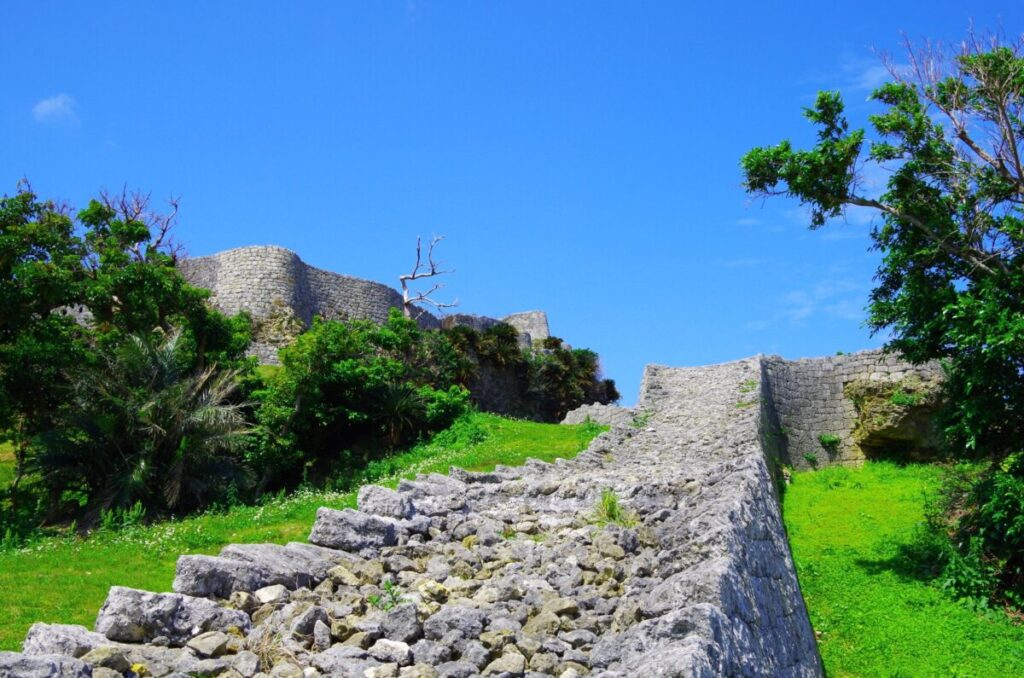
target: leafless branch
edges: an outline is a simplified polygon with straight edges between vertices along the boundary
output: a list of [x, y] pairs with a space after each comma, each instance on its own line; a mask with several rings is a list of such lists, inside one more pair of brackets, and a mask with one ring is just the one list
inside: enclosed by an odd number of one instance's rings
[[127, 222], [139, 222], [145, 225], [150, 233], [150, 238], [146, 242], [133, 244], [130, 248], [132, 255], [139, 261], [145, 260], [147, 250], [155, 250], [164, 252], [176, 260], [183, 251], [183, 247], [173, 240], [171, 233], [177, 222], [177, 217], [180, 205], [180, 196], [168, 198], [169, 212], [163, 213], [150, 210], [151, 194], [138, 191], [129, 191], [126, 186], [116, 195], [103, 190], [100, 194], [100, 202], [114, 213], [116, 219]]
[[434, 235], [429, 243], [425, 263], [423, 258], [422, 238], [417, 237], [415, 265], [410, 273], [399, 276], [403, 295], [403, 311], [406, 317], [413, 318], [414, 304], [421, 303], [430, 305], [438, 309], [451, 308], [458, 304], [457, 300], [451, 303], [439, 302], [433, 299], [432, 295], [444, 287], [443, 283], [436, 283], [427, 291], [415, 292], [410, 290], [409, 283], [416, 280], [434, 277], [454, 272], [452, 269], [444, 269], [441, 264], [434, 259], [434, 249], [445, 237]]

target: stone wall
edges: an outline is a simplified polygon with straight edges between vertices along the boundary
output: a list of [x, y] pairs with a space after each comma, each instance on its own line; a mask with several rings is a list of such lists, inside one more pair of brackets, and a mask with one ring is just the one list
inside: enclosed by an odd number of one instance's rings
[[[778, 356], [764, 356], [761, 360], [763, 375], [763, 397], [767, 406], [766, 419], [772, 421], [780, 458], [796, 468], [805, 469], [812, 465], [805, 456], [816, 458], [816, 465], [860, 463], [866, 458], [865, 448], [855, 435], [860, 415], [856, 402], [849, 394], [849, 386], [856, 382], [905, 383], [908, 379], [936, 383], [942, 379], [942, 368], [936, 363], [913, 366], [896, 355], [877, 349], [844, 355], [788, 361]], [[823, 434], [838, 436], [839, 444], [829, 449], [824, 448], [819, 437]]]
[[[757, 358], [699, 368], [648, 367], [640, 400], [649, 413], [645, 427], [614, 426], [574, 459], [473, 472], [453, 468], [449, 476], [431, 474], [400, 482], [395, 489], [367, 485], [359, 491], [358, 510], [320, 508], [307, 543], [228, 545], [217, 555], [185, 555], [179, 559], [171, 594], [112, 587], [94, 628], [38, 623], [31, 628], [20, 653], [0, 653], [0, 675], [116, 676], [139, 664], [154, 678], [188, 675], [443, 678], [494, 676], [624, 678], [655, 676], [771, 676], [816, 678], [824, 674], [786, 540], [763, 437], [763, 408], [735, 406], [762, 393], [763, 359]], [[615, 492], [621, 511], [616, 519], [599, 513], [608, 492]]]
[[[310, 325], [314, 316], [337, 320], [360, 319], [384, 322], [391, 308], [402, 308], [402, 296], [398, 291], [384, 284], [323, 270], [306, 264], [293, 252], [277, 246], [253, 246], [234, 249], [208, 256], [181, 260], [177, 267], [191, 284], [212, 291], [211, 302], [215, 308], [230, 315], [245, 311], [254, 319], [254, 338], [250, 351], [264, 363], [277, 364], [277, 351]], [[548, 336], [547, 315], [539, 310], [511, 315], [503, 320], [474, 315], [458, 314], [444, 318], [445, 326], [467, 325], [480, 330], [507, 321], [523, 334], [522, 342], [529, 344], [529, 338], [542, 339]], [[417, 319], [421, 326], [432, 329], [441, 327], [441, 321], [427, 310], [419, 309]]]
[[503, 321], [513, 326], [522, 334], [527, 334], [534, 341], [540, 341], [550, 337], [548, 321], [546, 313], [542, 311], [527, 311], [506, 316]]

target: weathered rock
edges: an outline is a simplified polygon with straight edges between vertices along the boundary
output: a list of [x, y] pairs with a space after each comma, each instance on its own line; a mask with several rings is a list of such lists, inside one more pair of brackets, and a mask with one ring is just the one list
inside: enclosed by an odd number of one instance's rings
[[413, 661], [417, 664], [423, 664], [433, 666], [441, 664], [450, 660], [452, 655], [452, 652], [448, 645], [425, 639], [421, 639], [410, 647], [413, 657]]
[[209, 600], [177, 594], [158, 594], [122, 587], [112, 587], [104, 604], [97, 617], [96, 630], [111, 640], [126, 642], [147, 642], [162, 636], [172, 645], [180, 646], [199, 633], [210, 630], [227, 630], [234, 628], [247, 632], [250, 627], [250, 618], [240, 611], [223, 608]]
[[27, 655], [40, 655], [57, 654], [64, 655], [74, 658], [79, 658], [94, 648], [109, 643], [109, 639], [103, 635], [89, 630], [82, 626], [54, 624], [36, 623], [31, 626], [23, 644], [23, 652]]
[[341, 678], [362, 678], [365, 671], [381, 664], [377, 660], [369, 658], [365, 651], [351, 646], [341, 645], [335, 645], [326, 651], [312, 655], [310, 659], [310, 664], [324, 675]]
[[405, 643], [413, 643], [422, 636], [423, 629], [418, 617], [416, 605], [410, 603], [397, 606], [386, 613], [382, 625], [382, 633], [387, 638]]
[[[97, 623], [104, 635], [73, 627], [33, 627], [25, 649], [39, 655], [54, 647], [74, 658], [110, 645], [132, 664], [145, 664], [155, 676], [195, 674], [253, 678], [261, 669], [276, 676], [358, 676], [362, 678], [439, 678], [443, 676], [584, 676], [592, 669], [601, 678], [659, 675], [820, 675], [820, 667], [792, 569], [765, 456], [770, 448], [760, 419], [769, 408], [738, 407], [736, 401], [758, 391], [762, 363], [756, 360], [684, 371], [649, 367], [640, 406], [651, 415], [646, 429], [614, 427], [574, 459], [482, 473], [458, 472], [452, 477], [429, 475], [400, 483], [398, 490], [363, 490], [358, 511], [320, 510], [310, 544], [229, 546], [217, 557], [186, 557], [179, 564], [176, 586], [204, 597], [114, 590]], [[628, 512], [622, 524], [594, 519], [597, 502], [611, 489]], [[260, 667], [259, 656], [274, 657], [274, 667]], [[205, 597], [229, 598], [223, 608]], [[145, 644], [117, 644], [111, 637]]]
[[478, 674], [478, 668], [473, 664], [462, 660], [457, 662], [447, 662], [437, 667], [439, 675], [443, 678], [471, 678]]
[[472, 608], [451, 606], [444, 608], [426, 620], [423, 625], [426, 638], [433, 640], [440, 640], [450, 631], [458, 631], [465, 638], [476, 638], [483, 630], [486, 617], [481, 611]]
[[347, 509], [340, 511], [321, 507], [317, 513], [317, 517], [309, 539], [311, 543], [321, 546], [374, 556], [382, 547], [391, 546], [397, 543], [398, 529], [394, 520]]
[[593, 423], [608, 426], [615, 426], [626, 427], [633, 426], [638, 416], [638, 410], [610, 405], [595, 403], [583, 405], [567, 413], [561, 423], [566, 424], [582, 424], [589, 420]]
[[28, 655], [10, 652], [0, 652], [0, 678], [89, 678], [93, 675], [91, 668], [80, 660], [61, 655]]
[[172, 587], [175, 592], [197, 597], [228, 598], [234, 591], [253, 591], [269, 583], [272, 577], [270, 572], [258, 564], [205, 555], [188, 555], [178, 558], [175, 577]]
[[314, 651], [321, 652], [330, 648], [331, 644], [331, 631], [329, 626], [322, 621], [318, 620], [314, 623], [313, 634], [313, 643], [312, 648]]
[[412, 654], [409, 645], [403, 642], [396, 641], [383, 638], [374, 643], [368, 650], [368, 654], [375, 659], [385, 663], [395, 663], [402, 666], [412, 663]]
[[403, 494], [390, 489], [374, 485], [366, 485], [360, 489], [358, 496], [358, 505], [360, 510], [366, 513], [397, 519], [411, 519], [415, 512], [411, 498], [407, 494]]
[[524, 633], [532, 635], [554, 635], [561, 627], [561, 621], [557, 614], [550, 611], [543, 611], [527, 622], [523, 629]]
[[293, 635], [300, 636], [312, 636], [317, 623], [328, 624], [330, 620], [326, 610], [319, 606], [311, 606], [303, 612], [296, 616], [291, 625], [290, 630]]
[[186, 646], [202, 657], [219, 657], [227, 651], [230, 638], [227, 634], [219, 631], [210, 631], [201, 634], [189, 640]]
[[507, 654], [495, 660], [486, 666], [483, 672], [484, 676], [499, 674], [510, 674], [514, 676], [518, 676], [523, 674], [526, 668], [526, 659], [521, 655], [511, 654]]
[[92, 665], [94, 669], [97, 667], [107, 668], [122, 674], [131, 669], [131, 664], [120, 649], [109, 645], [104, 645], [91, 650], [81, 657], [82, 661]]

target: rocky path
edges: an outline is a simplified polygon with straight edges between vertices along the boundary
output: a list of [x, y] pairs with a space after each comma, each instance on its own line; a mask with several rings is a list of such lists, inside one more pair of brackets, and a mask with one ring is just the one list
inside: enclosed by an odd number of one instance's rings
[[[616, 426], [573, 460], [477, 473], [459, 471], [402, 482], [396, 491], [368, 486], [359, 495], [359, 511], [320, 509], [308, 543], [228, 546], [219, 556], [182, 556], [171, 593], [158, 594], [113, 587], [92, 631], [76, 626], [35, 624], [20, 654], [0, 652], [0, 676], [273, 676], [412, 677], [527, 676], [816, 676], [822, 673], [811, 628], [801, 599], [759, 437], [759, 358], [704, 368], [648, 368], [640, 407], [654, 411], [644, 430]], [[613, 515], [598, 515], [602, 498]]]

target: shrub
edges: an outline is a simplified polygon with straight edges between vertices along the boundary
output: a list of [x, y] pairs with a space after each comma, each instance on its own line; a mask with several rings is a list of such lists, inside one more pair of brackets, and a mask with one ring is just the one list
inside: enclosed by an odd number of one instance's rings
[[[246, 474], [235, 455], [247, 431], [241, 405], [231, 401], [238, 385], [235, 372], [210, 366], [200, 370], [190, 369], [178, 351], [180, 332], [163, 339], [132, 334], [114, 350], [103, 352], [101, 362], [78, 376], [74, 385], [74, 407], [64, 412], [54, 428], [44, 435], [36, 462], [53, 503], [67, 496], [83, 506], [86, 525], [98, 520], [126, 522], [141, 519], [143, 511], [178, 513], [200, 507], [221, 496], [228, 486], [247, 482]], [[51, 511], [76, 508], [51, 505]]]
[[638, 523], [638, 519], [632, 512], [625, 509], [620, 505], [617, 493], [611, 488], [605, 488], [601, 494], [594, 512], [594, 521], [601, 526], [612, 523], [627, 527], [635, 527]]
[[825, 433], [818, 436], [819, 442], [823, 448], [831, 454], [835, 454], [838, 450], [839, 446], [841, 443], [841, 437], [835, 434]]
[[901, 389], [899, 389], [894, 391], [890, 397], [890, 401], [893, 405], [905, 407], [914, 406], [920, 403], [921, 399], [921, 394], [907, 392]]
[[[440, 340], [394, 310], [382, 326], [366, 320], [343, 322], [315, 319], [312, 327], [280, 352], [282, 367], [253, 393], [259, 404], [256, 415], [259, 426], [248, 452], [250, 461], [266, 470], [261, 488], [327, 477], [340, 468], [364, 465], [386, 451], [401, 447], [448, 426], [468, 408], [468, 394], [459, 383], [465, 365], [454, 342]], [[431, 364], [433, 355], [447, 355], [445, 364]]]

